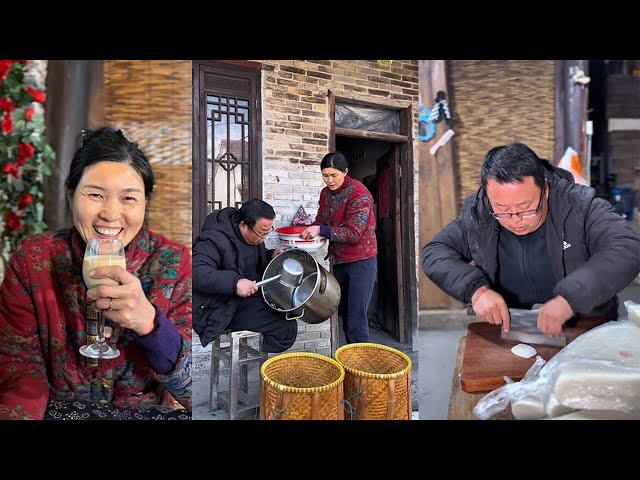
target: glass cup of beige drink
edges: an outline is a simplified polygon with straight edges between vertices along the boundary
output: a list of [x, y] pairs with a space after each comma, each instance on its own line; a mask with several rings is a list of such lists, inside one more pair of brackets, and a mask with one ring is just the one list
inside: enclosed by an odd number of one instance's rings
[[[84, 281], [88, 289], [101, 285], [111, 285], [116, 286], [121, 284], [112, 278], [94, 278], [90, 277], [90, 272], [96, 268], [115, 265], [126, 269], [126, 263], [123, 242], [119, 239], [99, 239], [96, 238], [88, 240], [82, 267]], [[80, 348], [80, 353], [85, 356], [92, 358], [109, 359], [118, 357], [120, 353], [116, 347], [108, 345], [105, 340], [104, 331], [104, 318], [101, 310], [97, 310], [97, 317], [98, 325], [96, 342], [90, 345], [85, 345]]]

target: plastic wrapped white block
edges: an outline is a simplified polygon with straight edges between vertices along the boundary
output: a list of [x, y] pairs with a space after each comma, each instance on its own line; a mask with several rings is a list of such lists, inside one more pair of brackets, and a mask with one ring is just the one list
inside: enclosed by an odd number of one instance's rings
[[[581, 361], [562, 365], [554, 386], [554, 393], [559, 403], [567, 407], [575, 409], [604, 410], [613, 410], [631, 413], [640, 413], [640, 369], [626, 367], [613, 363]], [[553, 414], [547, 409], [549, 416], [557, 416], [560, 414]]]
[[553, 393], [549, 393], [546, 402], [545, 406], [546, 416], [551, 417], [555, 417], [564, 415], [569, 413], [575, 410], [574, 408], [571, 408], [559, 402], [557, 398]]
[[618, 411], [604, 410], [579, 410], [557, 417], [547, 419], [550, 420], [640, 420], [640, 415], [636, 415]]

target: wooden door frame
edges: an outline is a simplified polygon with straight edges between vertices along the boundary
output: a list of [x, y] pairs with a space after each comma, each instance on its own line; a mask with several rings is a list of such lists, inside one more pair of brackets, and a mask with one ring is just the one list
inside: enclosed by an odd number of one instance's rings
[[[376, 140], [399, 144], [399, 148], [396, 148], [399, 161], [394, 161], [396, 184], [404, 202], [400, 201], [400, 195], [396, 195], [396, 243], [398, 291], [398, 306], [399, 336], [402, 342], [409, 344], [414, 351], [417, 347], [418, 329], [417, 286], [415, 244], [415, 230], [413, 140], [412, 136], [414, 115], [411, 104], [401, 103], [393, 105], [372, 102], [351, 97], [337, 96], [329, 90], [328, 95], [329, 127], [329, 151], [336, 151], [336, 135], [368, 140]], [[336, 101], [378, 108], [400, 110], [400, 131], [407, 133], [400, 135], [335, 127], [335, 109]], [[406, 317], [412, 320], [406, 323]]]
[[250, 188], [253, 197], [262, 198], [262, 126], [261, 91], [262, 87], [261, 70], [262, 66], [259, 62], [243, 61], [230, 61], [192, 60], [192, 76], [193, 96], [192, 107], [193, 111], [192, 120], [192, 232], [192, 239], [194, 243], [202, 223], [201, 212], [202, 207], [199, 203], [206, 195], [206, 180], [202, 181], [200, 173], [200, 164], [206, 157], [206, 151], [201, 141], [200, 131], [206, 130], [206, 111], [203, 116], [200, 107], [200, 92], [204, 87], [201, 66], [213, 67], [222, 74], [228, 73], [232, 75], [238, 72], [238, 67], [246, 68], [247, 77], [250, 77], [252, 82], [251, 95], [255, 102], [251, 107], [255, 112], [255, 119], [251, 126], [250, 133], [255, 145], [251, 158], [256, 163], [251, 165], [252, 173], [250, 180]]

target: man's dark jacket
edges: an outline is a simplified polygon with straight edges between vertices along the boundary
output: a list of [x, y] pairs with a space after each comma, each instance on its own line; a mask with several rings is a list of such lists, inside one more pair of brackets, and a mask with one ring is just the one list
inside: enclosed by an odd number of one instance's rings
[[[228, 207], [219, 211], [215, 211], [207, 216], [201, 231], [193, 247], [193, 328], [200, 338], [201, 344], [205, 346], [224, 332], [235, 314], [240, 298], [236, 294], [236, 284], [244, 275], [239, 243], [243, 240], [234, 229], [239, 209]], [[267, 250], [263, 243], [257, 246], [258, 252], [258, 260], [257, 271], [262, 275], [272, 256], [272, 250]]]
[[[617, 318], [617, 293], [629, 284], [640, 271], [640, 241], [622, 217], [614, 212], [609, 202], [595, 196], [594, 189], [574, 183], [571, 174], [544, 161], [550, 189], [547, 225], [547, 246], [556, 283], [553, 294], [563, 296], [578, 316], [604, 316], [611, 320]], [[460, 216], [441, 231], [422, 250], [422, 269], [431, 280], [449, 295], [462, 302], [469, 303], [474, 292], [483, 285], [494, 286], [497, 268], [497, 250], [500, 225], [490, 214], [491, 208], [484, 189], [480, 188], [477, 193], [466, 198]]]

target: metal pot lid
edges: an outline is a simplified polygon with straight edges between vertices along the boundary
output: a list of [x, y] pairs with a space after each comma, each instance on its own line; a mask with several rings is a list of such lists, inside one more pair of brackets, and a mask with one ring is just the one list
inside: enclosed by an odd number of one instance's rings
[[303, 279], [300, 285], [295, 289], [293, 294], [292, 301], [293, 308], [299, 307], [305, 304], [314, 293], [317, 282], [318, 273], [312, 273]]
[[279, 280], [282, 284], [288, 287], [295, 288], [300, 285], [303, 277], [304, 270], [302, 264], [297, 260], [293, 258], [286, 258], [282, 264], [282, 271], [281, 276]]

